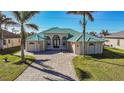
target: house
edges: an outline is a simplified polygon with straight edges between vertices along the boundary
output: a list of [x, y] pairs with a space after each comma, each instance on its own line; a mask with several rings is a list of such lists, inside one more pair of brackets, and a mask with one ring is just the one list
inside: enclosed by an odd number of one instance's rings
[[105, 38], [110, 42], [106, 43], [105, 44], [105, 45], [110, 46], [115, 48], [124, 49], [124, 31], [122, 31], [120, 32], [112, 33], [111, 35], [107, 35]]
[[[49, 29], [34, 35], [27, 37], [26, 42], [26, 50], [29, 51], [39, 51], [52, 50], [56, 51], [54, 50], [65, 50], [73, 52], [75, 54], [82, 54], [84, 53], [83, 42], [84, 38], [83, 40], [83, 34], [80, 32], [70, 29], [66, 28], [61, 28], [56, 27]], [[105, 41], [104, 39], [98, 38], [94, 36], [87, 34], [86, 35], [85, 48], [86, 46], [85, 53], [88, 54], [101, 54], [103, 51], [103, 44]]]
[[20, 36], [11, 32], [7, 31], [3, 31], [3, 45], [0, 39], [0, 50], [7, 48], [9, 48], [19, 46], [21, 45], [21, 40]]

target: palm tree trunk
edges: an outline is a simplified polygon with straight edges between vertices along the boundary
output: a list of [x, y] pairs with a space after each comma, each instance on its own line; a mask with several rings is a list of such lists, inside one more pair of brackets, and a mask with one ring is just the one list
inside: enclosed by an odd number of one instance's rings
[[23, 39], [25, 39], [24, 34], [24, 27], [22, 23], [21, 28], [21, 61], [24, 62], [25, 62], [24, 47], [25, 40]]
[[0, 28], [0, 42], [1, 42], [0, 46], [0, 50], [3, 50], [3, 32], [1, 28], [1, 25]]
[[85, 16], [86, 16], [84, 12], [83, 17], [83, 33], [84, 43], [83, 41], [84, 49], [84, 58], [85, 56], [85, 37], [86, 25], [86, 21]]
[[1, 49], [3, 50], [3, 42], [4, 40], [3, 35], [3, 31], [1, 29], [1, 47], [2, 45]]

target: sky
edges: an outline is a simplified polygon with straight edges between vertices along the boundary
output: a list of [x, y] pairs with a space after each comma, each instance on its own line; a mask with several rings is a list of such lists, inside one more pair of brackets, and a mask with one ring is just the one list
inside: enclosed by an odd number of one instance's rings
[[[39, 31], [37, 32], [41, 32], [47, 29], [54, 27], [66, 28], [70, 28], [80, 32], [82, 31], [82, 28], [79, 22], [83, 17], [79, 15], [77, 15], [67, 14], [66, 12], [62, 11], [43, 11], [33, 17], [30, 22], [33, 23], [37, 24], [39, 27]], [[96, 11], [97, 12], [93, 12], [92, 14], [94, 18], [94, 21], [92, 22], [87, 19], [87, 23], [86, 30], [88, 32], [94, 31], [98, 33], [101, 32], [102, 29], [107, 29], [110, 33], [117, 32], [124, 30], [124, 11]], [[10, 12], [4, 12], [8, 17], [12, 17], [14, 20], [14, 18]], [[27, 29], [28, 32], [31, 32], [32, 30]]]

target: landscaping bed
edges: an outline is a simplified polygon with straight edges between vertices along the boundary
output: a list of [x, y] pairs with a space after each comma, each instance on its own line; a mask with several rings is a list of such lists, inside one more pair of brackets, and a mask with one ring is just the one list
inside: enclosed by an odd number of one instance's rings
[[[0, 81], [6, 81], [15, 80], [28, 66], [34, 61], [34, 57], [30, 56], [26, 56], [26, 63], [20, 63], [21, 58], [20, 57], [20, 56], [10, 54], [6, 54], [4, 55], [0, 55]], [[8, 62], [5, 62], [4, 59], [7, 58], [8, 60]]]
[[117, 49], [113, 48], [106, 47], [104, 50], [104, 53], [101, 55], [88, 55], [84, 58], [83, 56], [76, 56], [73, 60], [73, 62], [75, 69], [77, 75], [80, 80], [108, 80], [106, 81], [111, 80], [124, 80], [124, 50]]
[[13, 54], [19, 51], [20, 51], [20, 46], [16, 46], [16, 47], [7, 48], [0, 51], [0, 54]]

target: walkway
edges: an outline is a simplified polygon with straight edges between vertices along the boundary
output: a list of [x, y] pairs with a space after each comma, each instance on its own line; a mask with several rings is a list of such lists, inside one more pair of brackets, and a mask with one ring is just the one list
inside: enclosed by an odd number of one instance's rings
[[[50, 81], [73, 81], [78, 80], [75, 73], [72, 63], [72, 59], [74, 56], [74, 54], [70, 53], [62, 52], [58, 51], [54, 52], [56, 51], [49, 51], [45, 52], [39, 53], [34, 53], [34, 55], [36, 59], [36, 61], [29, 66], [16, 80], [19, 81], [47, 81], [45, 80]], [[26, 54], [28, 54], [27, 52]], [[31, 53], [30, 54], [31, 56]]]

